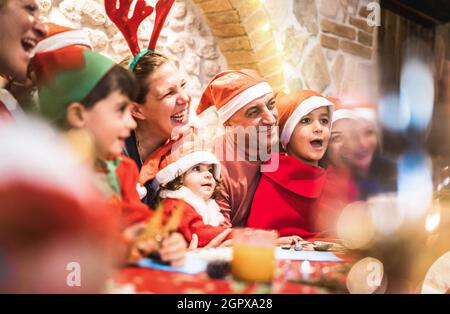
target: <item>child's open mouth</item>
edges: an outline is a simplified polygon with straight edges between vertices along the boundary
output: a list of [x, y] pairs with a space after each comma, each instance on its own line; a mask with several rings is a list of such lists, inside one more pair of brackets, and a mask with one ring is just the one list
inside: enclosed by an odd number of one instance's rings
[[315, 140], [314, 140], [310, 142], [312, 147], [315, 149], [321, 150], [323, 147], [323, 140], [317, 139]]
[[173, 121], [177, 123], [185, 123], [187, 120], [188, 114], [188, 110], [187, 108], [173, 115], [169, 118]]

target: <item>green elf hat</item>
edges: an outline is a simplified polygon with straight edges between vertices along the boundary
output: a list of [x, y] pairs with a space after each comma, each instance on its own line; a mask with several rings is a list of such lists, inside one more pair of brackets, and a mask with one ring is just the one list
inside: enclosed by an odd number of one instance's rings
[[[98, 53], [86, 50], [80, 50], [71, 54], [64, 66], [54, 72], [53, 76], [42, 83], [39, 89], [40, 109], [43, 116], [52, 121], [57, 121], [64, 117], [66, 108], [73, 102], [79, 102], [83, 100], [115, 64], [115, 62], [104, 56]], [[55, 50], [55, 55], [59, 52]]]

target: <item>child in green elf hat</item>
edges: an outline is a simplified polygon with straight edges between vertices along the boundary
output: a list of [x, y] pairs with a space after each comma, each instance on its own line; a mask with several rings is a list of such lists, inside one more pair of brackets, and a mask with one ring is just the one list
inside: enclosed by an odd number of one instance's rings
[[[69, 132], [83, 131], [91, 139], [94, 155], [94, 166], [97, 172], [102, 174], [103, 181], [107, 184], [112, 207], [119, 213], [122, 230], [133, 228], [149, 219], [151, 212], [145, 204], [141, 203], [136, 190], [138, 171], [134, 161], [121, 155], [125, 140], [136, 126], [131, 114], [131, 102], [134, 98], [134, 90], [135, 80], [132, 73], [116, 64], [111, 60], [97, 53], [86, 50], [75, 50], [67, 53], [71, 56], [64, 65], [52, 70], [46, 79], [39, 88], [40, 108], [42, 114], [60, 128]], [[164, 240], [160, 254], [162, 259], [175, 265], [179, 265], [183, 262], [185, 250], [187, 245], [183, 238], [180, 234], [176, 233]], [[152, 242], [140, 243], [140, 250], [144, 256], [155, 246]]]

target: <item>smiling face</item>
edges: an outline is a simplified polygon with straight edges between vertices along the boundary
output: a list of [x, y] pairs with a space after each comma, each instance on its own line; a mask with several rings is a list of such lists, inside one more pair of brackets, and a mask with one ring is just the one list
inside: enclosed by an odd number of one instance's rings
[[191, 190], [195, 194], [202, 199], [206, 201], [210, 199], [214, 192], [216, 186], [216, 182], [213, 175], [214, 165], [201, 163], [194, 166], [184, 173], [183, 178], [183, 185]]
[[348, 119], [341, 119], [333, 123], [330, 140], [327, 151], [327, 156], [331, 164], [335, 167], [339, 169], [345, 169], [349, 166], [346, 161], [349, 156], [349, 146], [351, 134], [354, 129], [354, 120]]
[[27, 77], [27, 71], [29, 62], [32, 55], [32, 51], [36, 45], [38, 40], [46, 35], [46, 29], [39, 19], [39, 13], [36, 1], [32, 0], [7, 0], [0, 8], [0, 74], [9, 76], [18, 81], [25, 81]]
[[317, 166], [320, 159], [322, 158], [326, 151], [330, 136], [330, 124], [329, 111], [327, 107], [321, 107], [314, 110], [301, 118], [294, 130], [286, 148], [288, 154], [296, 157], [310, 164]]
[[[259, 147], [259, 143], [263, 143], [267, 146], [266, 150], [269, 154], [273, 146], [278, 144], [278, 131], [276, 127], [278, 120], [278, 111], [275, 105], [273, 93], [269, 93], [252, 101], [236, 112], [225, 124], [225, 126], [249, 128], [247, 127], [255, 127], [258, 135], [257, 143], [258, 143], [257, 149], [259, 153], [264, 149]], [[247, 143], [249, 142], [249, 136], [246, 132], [245, 137]], [[264, 141], [260, 140], [263, 137], [268, 138]], [[248, 150], [248, 144], [246, 145], [245, 149]]]
[[367, 172], [372, 162], [374, 154], [378, 145], [378, 139], [375, 125], [371, 122], [363, 119], [344, 119], [334, 122], [331, 134], [331, 138], [327, 153], [327, 155], [330, 161], [335, 167], [343, 169], [347, 168], [352, 170], [355, 173], [362, 175]]
[[171, 62], [166, 62], [148, 77], [149, 91], [146, 97], [145, 103], [139, 106], [140, 115], [134, 115], [139, 124], [144, 123], [153, 130], [152, 135], [167, 139], [171, 137], [173, 129], [185, 125], [189, 122], [189, 109], [191, 98], [185, 91], [186, 81], [180, 75], [176, 67]]
[[131, 115], [131, 104], [129, 98], [118, 91], [114, 91], [105, 98], [99, 101], [91, 108], [87, 109], [83, 112], [84, 124], [84, 128], [91, 132], [95, 142], [96, 147], [97, 157], [101, 159], [106, 159], [121, 153], [125, 143], [125, 139], [130, 136], [130, 132], [137, 126]]
[[375, 123], [363, 119], [359, 119], [355, 121], [355, 129], [353, 130], [351, 140], [349, 146], [350, 151], [347, 160], [350, 166], [354, 168], [358, 173], [365, 173], [369, 168], [372, 162], [375, 151], [378, 145], [378, 140]]
[[254, 100], [249, 103], [236, 112], [225, 124], [231, 126], [240, 126], [247, 127], [252, 126], [256, 127], [263, 126], [268, 126], [268, 127], [276, 125], [278, 117], [278, 113], [277, 109], [275, 105], [275, 101], [272, 93], [269, 93]]

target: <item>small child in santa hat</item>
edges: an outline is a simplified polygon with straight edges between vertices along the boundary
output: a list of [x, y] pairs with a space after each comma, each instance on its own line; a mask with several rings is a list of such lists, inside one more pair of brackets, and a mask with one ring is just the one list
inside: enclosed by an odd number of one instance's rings
[[[174, 147], [171, 154], [164, 158], [159, 165], [159, 169], [153, 182], [153, 187], [158, 193], [158, 204], [163, 207], [166, 214], [172, 212], [180, 206], [183, 208], [183, 214], [179, 229], [187, 241], [191, 242], [195, 236], [194, 233], [198, 238], [198, 247], [203, 247], [208, 244], [215, 238], [229, 229], [223, 225], [225, 218], [220, 211], [220, 209], [214, 199], [219, 190], [220, 184], [220, 173], [221, 165], [216, 156], [207, 150], [201, 148], [193, 142], [182, 144], [181, 143], [178, 150]], [[224, 240], [230, 239], [230, 232], [227, 236]]]
[[[190, 242], [198, 241], [197, 247], [203, 247], [226, 246], [231, 245], [232, 229], [227, 227], [226, 220], [215, 200], [220, 190], [221, 184], [220, 172], [221, 164], [215, 155], [208, 150], [202, 149], [191, 142], [186, 145], [179, 144], [180, 151], [173, 149], [171, 154], [164, 158], [159, 166], [159, 170], [152, 184], [154, 189], [158, 191], [157, 196], [159, 205], [163, 207], [166, 216], [181, 206], [184, 210], [180, 225], [178, 230], [182, 233], [186, 240]], [[298, 237], [290, 235], [277, 238], [277, 245], [295, 244], [302, 239]], [[261, 229], [254, 232], [265, 232]], [[272, 229], [267, 232], [272, 232]]]
[[[131, 114], [131, 101], [134, 97], [135, 80], [132, 73], [116, 64], [111, 60], [97, 53], [82, 49], [75, 49], [67, 51], [71, 47], [66, 47], [65, 56], [71, 55], [64, 63], [56, 62], [54, 67], [41, 72], [45, 74], [39, 87], [40, 110], [43, 115], [61, 129], [71, 134], [87, 156], [92, 156], [91, 160], [99, 176], [104, 183], [105, 192], [109, 196], [120, 219], [122, 230], [135, 227], [138, 223], [144, 223], [151, 215], [150, 209], [140, 201], [136, 188], [138, 173], [137, 167], [131, 159], [121, 155], [125, 140], [136, 126]], [[163, 260], [170, 261], [177, 266], [183, 262], [186, 243], [180, 234], [175, 234], [164, 240], [160, 253]], [[152, 241], [138, 244], [143, 256], [153, 249]], [[61, 50], [55, 50], [53, 58], [47, 54], [48, 60], [57, 60]], [[88, 142], [92, 145], [82, 145]]]
[[319, 162], [325, 154], [330, 136], [331, 120], [333, 103], [318, 93], [308, 90], [301, 90], [288, 95], [280, 94], [276, 100], [279, 113], [280, 137], [280, 143], [284, 149], [285, 153], [280, 153], [278, 170], [271, 172], [262, 172], [262, 176], [256, 191], [254, 197], [247, 225], [256, 228], [277, 230], [281, 236], [290, 235], [297, 235], [303, 238], [310, 238], [316, 236], [314, 228], [313, 213], [319, 201], [326, 179], [327, 170], [319, 166]]

